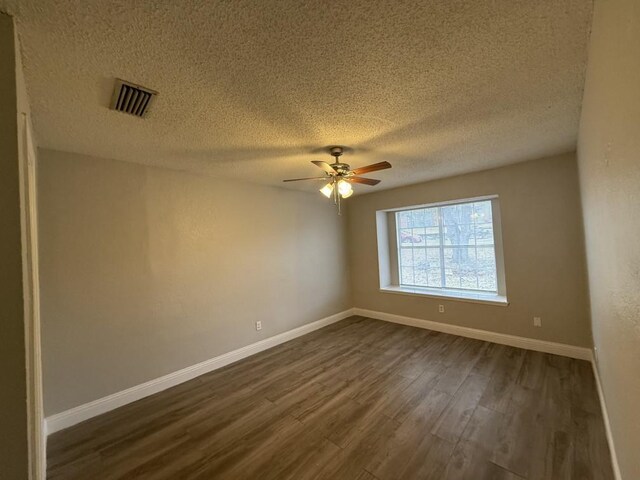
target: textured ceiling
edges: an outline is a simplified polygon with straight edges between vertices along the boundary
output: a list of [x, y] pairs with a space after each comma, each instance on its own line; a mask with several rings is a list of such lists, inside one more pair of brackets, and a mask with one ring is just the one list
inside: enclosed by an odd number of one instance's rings
[[[384, 180], [379, 189], [511, 163], [574, 149], [579, 119], [592, 5], [586, 0], [443, 0], [433, 1], [363, 0], [315, 1], [160, 1], [14, 0], [6, 4], [17, 17], [36, 135], [40, 146], [281, 186], [281, 179], [319, 174], [309, 160], [329, 158], [318, 149], [335, 143], [355, 148], [344, 160], [355, 167], [388, 159], [394, 169], [369, 175]], [[115, 76], [158, 90], [160, 94], [145, 120], [108, 110]], [[319, 185], [298, 183], [290, 187], [314, 189]], [[360, 193], [372, 187], [356, 186]]]

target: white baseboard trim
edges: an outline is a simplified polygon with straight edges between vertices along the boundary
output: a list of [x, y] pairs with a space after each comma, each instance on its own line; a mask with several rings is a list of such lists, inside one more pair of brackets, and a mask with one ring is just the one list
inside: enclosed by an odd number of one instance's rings
[[614, 476], [615, 480], [622, 480], [622, 478], [616, 452], [607, 408], [601, 381], [594, 354], [592, 354], [592, 365], [602, 412], [606, 432], [607, 440], [609, 446]]
[[99, 415], [167, 389], [260, 352], [342, 320], [354, 314], [352, 308], [246, 346], [147, 382], [48, 417], [45, 421], [45, 430], [47, 435], [62, 430]]
[[499, 333], [420, 319], [359, 308], [353, 308], [353, 314], [399, 324], [401, 324], [481, 340], [515, 347], [590, 361], [592, 357], [591, 350], [588, 348], [535, 339]]
[[232, 351], [178, 371], [57, 414], [46, 418], [43, 427], [44, 435], [48, 435], [72, 426], [89, 419], [172, 387], [260, 352], [342, 320], [351, 316], [356, 315], [470, 338], [589, 361], [592, 363], [595, 378], [611, 455], [615, 479], [622, 480], [612, 435], [610, 423], [600, 377], [592, 349], [476, 329], [359, 308], [352, 308], [344, 311]]

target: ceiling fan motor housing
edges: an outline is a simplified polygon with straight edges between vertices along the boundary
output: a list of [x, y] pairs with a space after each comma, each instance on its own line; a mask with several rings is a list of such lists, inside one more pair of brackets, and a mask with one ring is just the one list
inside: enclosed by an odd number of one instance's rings
[[343, 163], [336, 162], [330, 165], [334, 168], [338, 174], [339, 175], [344, 176], [349, 173], [350, 169], [350, 165]]

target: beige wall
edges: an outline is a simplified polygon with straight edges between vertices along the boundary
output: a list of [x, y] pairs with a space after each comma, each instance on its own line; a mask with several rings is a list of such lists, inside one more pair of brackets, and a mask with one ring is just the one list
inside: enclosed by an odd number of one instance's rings
[[0, 223], [0, 432], [0, 479], [27, 479], [28, 471], [27, 420], [25, 346], [23, 304], [19, 182], [16, 64], [13, 23], [11, 17], [0, 13]]
[[[329, 202], [319, 195], [221, 180], [174, 171], [41, 149], [39, 153], [39, 191], [41, 302], [45, 404], [45, 414], [54, 414], [155, 378], [346, 309], [350, 307], [343, 222]], [[263, 321], [262, 332], [255, 331], [254, 321]]]
[[592, 326], [598, 357], [598, 365], [623, 479], [640, 479], [640, 328], [640, 53], [640, 3], [636, 0], [596, 0], [579, 139], [578, 153], [591, 298]]
[[[576, 162], [574, 153], [550, 158], [354, 197], [349, 203], [349, 228], [352, 293], [356, 307], [509, 334], [588, 347], [592, 344], [589, 326], [583, 238]], [[379, 292], [375, 214], [379, 210], [487, 195], [499, 194], [502, 219], [506, 284], [510, 305], [506, 307]], [[542, 317], [542, 328], [533, 328], [533, 315]], [[438, 314], [438, 304], [444, 304], [446, 313]]]

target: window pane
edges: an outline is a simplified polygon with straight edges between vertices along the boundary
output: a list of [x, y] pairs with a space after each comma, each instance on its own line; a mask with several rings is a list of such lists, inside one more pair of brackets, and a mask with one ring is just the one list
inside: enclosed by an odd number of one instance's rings
[[454, 249], [454, 259], [457, 253], [457, 260], [461, 273], [467, 275], [475, 272], [476, 266], [476, 249], [473, 247], [463, 247]]
[[412, 227], [412, 223], [411, 218], [412, 218], [411, 211], [403, 211], [397, 213], [396, 218], [397, 228], [399, 229], [410, 228]]
[[414, 238], [412, 234], [412, 230], [410, 229], [401, 229], [399, 239], [402, 246], [410, 246], [413, 244], [413, 240]]
[[426, 251], [426, 256], [428, 265], [427, 266], [431, 269], [436, 269], [434, 268], [440, 269], [441, 256], [440, 255], [440, 248], [427, 248]]
[[473, 204], [459, 204], [455, 205], [441, 207], [441, 211], [443, 223], [443, 233], [445, 245], [475, 245], [474, 226], [474, 213]]
[[474, 204], [475, 223], [492, 223], [492, 215], [491, 200], [486, 200], [488, 201], [476, 202]]
[[489, 247], [490, 248], [477, 248], [477, 264], [478, 286], [478, 290], [497, 291], [497, 281], [496, 268], [495, 253], [494, 249]]
[[460, 287], [466, 289], [471, 289], [475, 290], [478, 289], [478, 278], [475, 270], [463, 273], [460, 277]]
[[460, 223], [460, 219], [459, 217], [460, 213], [458, 205], [452, 205], [440, 207], [440, 211], [443, 225], [456, 225]]
[[413, 264], [414, 268], [427, 268], [427, 263], [426, 250], [421, 248], [413, 248]]
[[428, 279], [428, 286], [433, 287], [438, 287], [438, 288], [442, 287], [442, 279], [440, 267], [436, 269], [430, 269], [427, 271]]
[[445, 272], [445, 288], [449, 288], [458, 289], [460, 288], [460, 277], [461, 276], [453, 274], [450, 270]]
[[490, 223], [475, 224], [475, 229], [476, 245], [487, 245], [491, 246], [494, 245], [493, 225]]
[[497, 291], [497, 283], [496, 272], [495, 268], [483, 267], [478, 269], [478, 289], [488, 291]]
[[427, 279], [427, 270], [425, 269], [419, 268], [415, 268], [414, 271], [414, 285], [420, 286], [424, 286], [424, 287], [428, 286]]
[[425, 226], [430, 227], [438, 227], [438, 208], [436, 207], [437, 208], [432, 208], [424, 209], [425, 213]]
[[412, 249], [408, 248], [401, 248], [400, 253], [400, 265], [402, 266], [411, 267], [413, 264], [413, 257], [412, 259], [413, 254]]
[[413, 210], [412, 213], [413, 223], [413, 227], [424, 227], [426, 222], [425, 217], [425, 211], [424, 209], [421, 209], [417, 210]]
[[462, 204], [458, 205], [460, 212], [460, 224], [465, 225], [476, 223], [475, 222], [476, 215], [474, 213], [474, 203], [468, 203], [466, 204]]
[[493, 248], [489, 247], [477, 247], [477, 261], [479, 267], [484, 266], [488, 266], [495, 267], [495, 252]]
[[409, 285], [413, 285], [414, 279], [413, 272], [413, 268], [411, 267], [401, 267], [400, 271], [401, 275], [401, 276], [400, 280], [401, 284]]
[[444, 248], [444, 264], [443, 268], [444, 270], [445, 284], [444, 286], [448, 287], [459, 288], [460, 284], [459, 278], [459, 274], [456, 261], [454, 263], [454, 256], [452, 248]]
[[440, 246], [440, 232], [438, 226], [434, 227], [429, 227], [425, 228], [425, 238], [427, 246]]
[[423, 227], [419, 228], [413, 228], [412, 231], [412, 238], [411, 240], [413, 244], [422, 245], [426, 244], [425, 243], [425, 229], [426, 228]]

